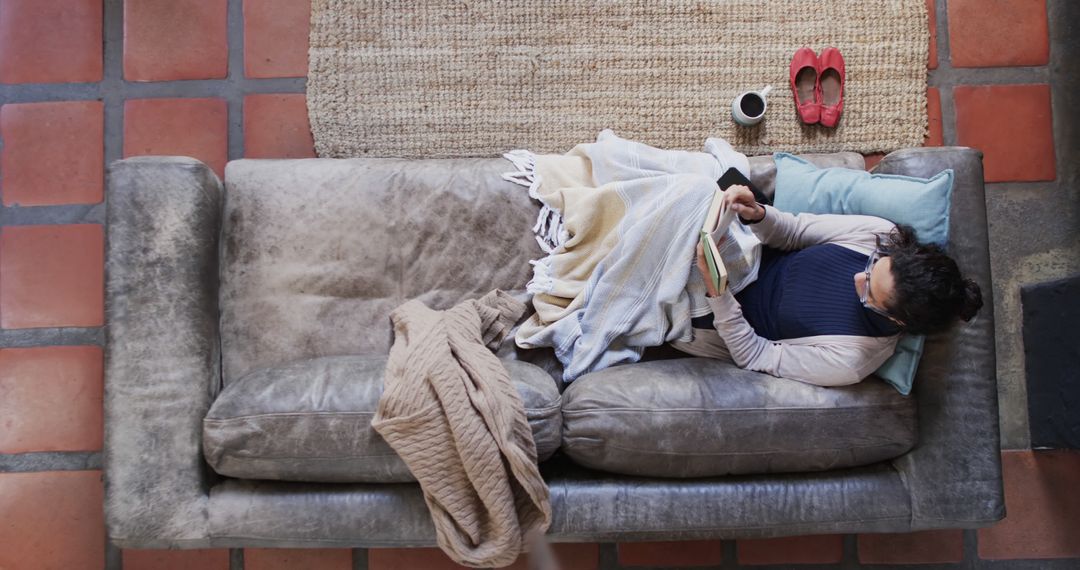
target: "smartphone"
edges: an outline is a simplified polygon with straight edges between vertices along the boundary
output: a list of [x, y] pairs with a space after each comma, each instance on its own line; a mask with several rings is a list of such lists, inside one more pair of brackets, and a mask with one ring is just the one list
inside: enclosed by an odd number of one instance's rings
[[772, 205], [772, 200], [762, 192], [745, 176], [737, 169], [732, 167], [725, 172], [717, 182], [718, 186], [724, 190], [733, 185], [744, 185], [750, 188], [757, 202], [766, 205]]

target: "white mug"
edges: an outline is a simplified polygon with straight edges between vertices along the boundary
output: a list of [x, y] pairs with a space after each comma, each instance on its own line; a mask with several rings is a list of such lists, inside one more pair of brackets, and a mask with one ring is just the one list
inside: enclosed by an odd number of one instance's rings
[[771, 86], [767, 86], [759, 91], [747, 91], [737, 96], [732, 103], [732, 116], [735, 122], [740, 125], [749, 127], [759, 123], [764, 117], [767, 106], [766, 96], [771, 90]]

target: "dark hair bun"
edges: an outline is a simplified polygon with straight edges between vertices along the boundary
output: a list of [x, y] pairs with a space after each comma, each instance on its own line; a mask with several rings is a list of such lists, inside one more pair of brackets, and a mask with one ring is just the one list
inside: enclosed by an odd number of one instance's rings
[[982, 295], [981, 290], [977, 283], [970, 279], [964, 279], [963, 284], [964, 288], [962, 304], [959, 313], [959, 317], [965, 321], [969, 321], [973, 318], [983, 305]]

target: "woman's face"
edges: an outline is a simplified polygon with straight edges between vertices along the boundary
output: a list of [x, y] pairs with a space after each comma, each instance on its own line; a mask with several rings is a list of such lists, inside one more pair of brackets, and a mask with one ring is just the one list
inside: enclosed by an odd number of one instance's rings
[[[867, 304], [871, 305], [878, 309], [887, 312], [887, 307], [891, 305], [895, 291], [895, 284], [891, 269], [891, 257], [882, 257], [872, 266], [869, 282], [870, 292], [867, 298]], [[867, 281], [865, 272], [860, 271], [854, 275], [856, 290], [860, 295], [865, 291]]]

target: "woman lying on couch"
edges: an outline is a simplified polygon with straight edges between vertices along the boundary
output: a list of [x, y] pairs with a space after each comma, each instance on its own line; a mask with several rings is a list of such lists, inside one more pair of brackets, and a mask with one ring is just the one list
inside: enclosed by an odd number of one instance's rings
[[694, 341], [669, 343], [674, 347], [692, 355], [726, 359], [743, 368], [819, 385], [832, 386], [855, 384], [872, 373], [891, 356], [902, 333], [924, 334], [945, 330], [958, 318], [969, 321], [983, 305], [979, 285], [962, 277], [955, 261], [938, 246], [917, 243], [913, 228], [873, 216], [824, 214], [791, 214], [757, 203], [747, 186], [731, 186], [723, 198], [764, 244], [758, 279], [735, 295], [728, 290], [717, 292], [712, 286], [701, 245], [697, 249], [698, 264], [708, 288], [708, 301], [714, 313], [693, 319]]

